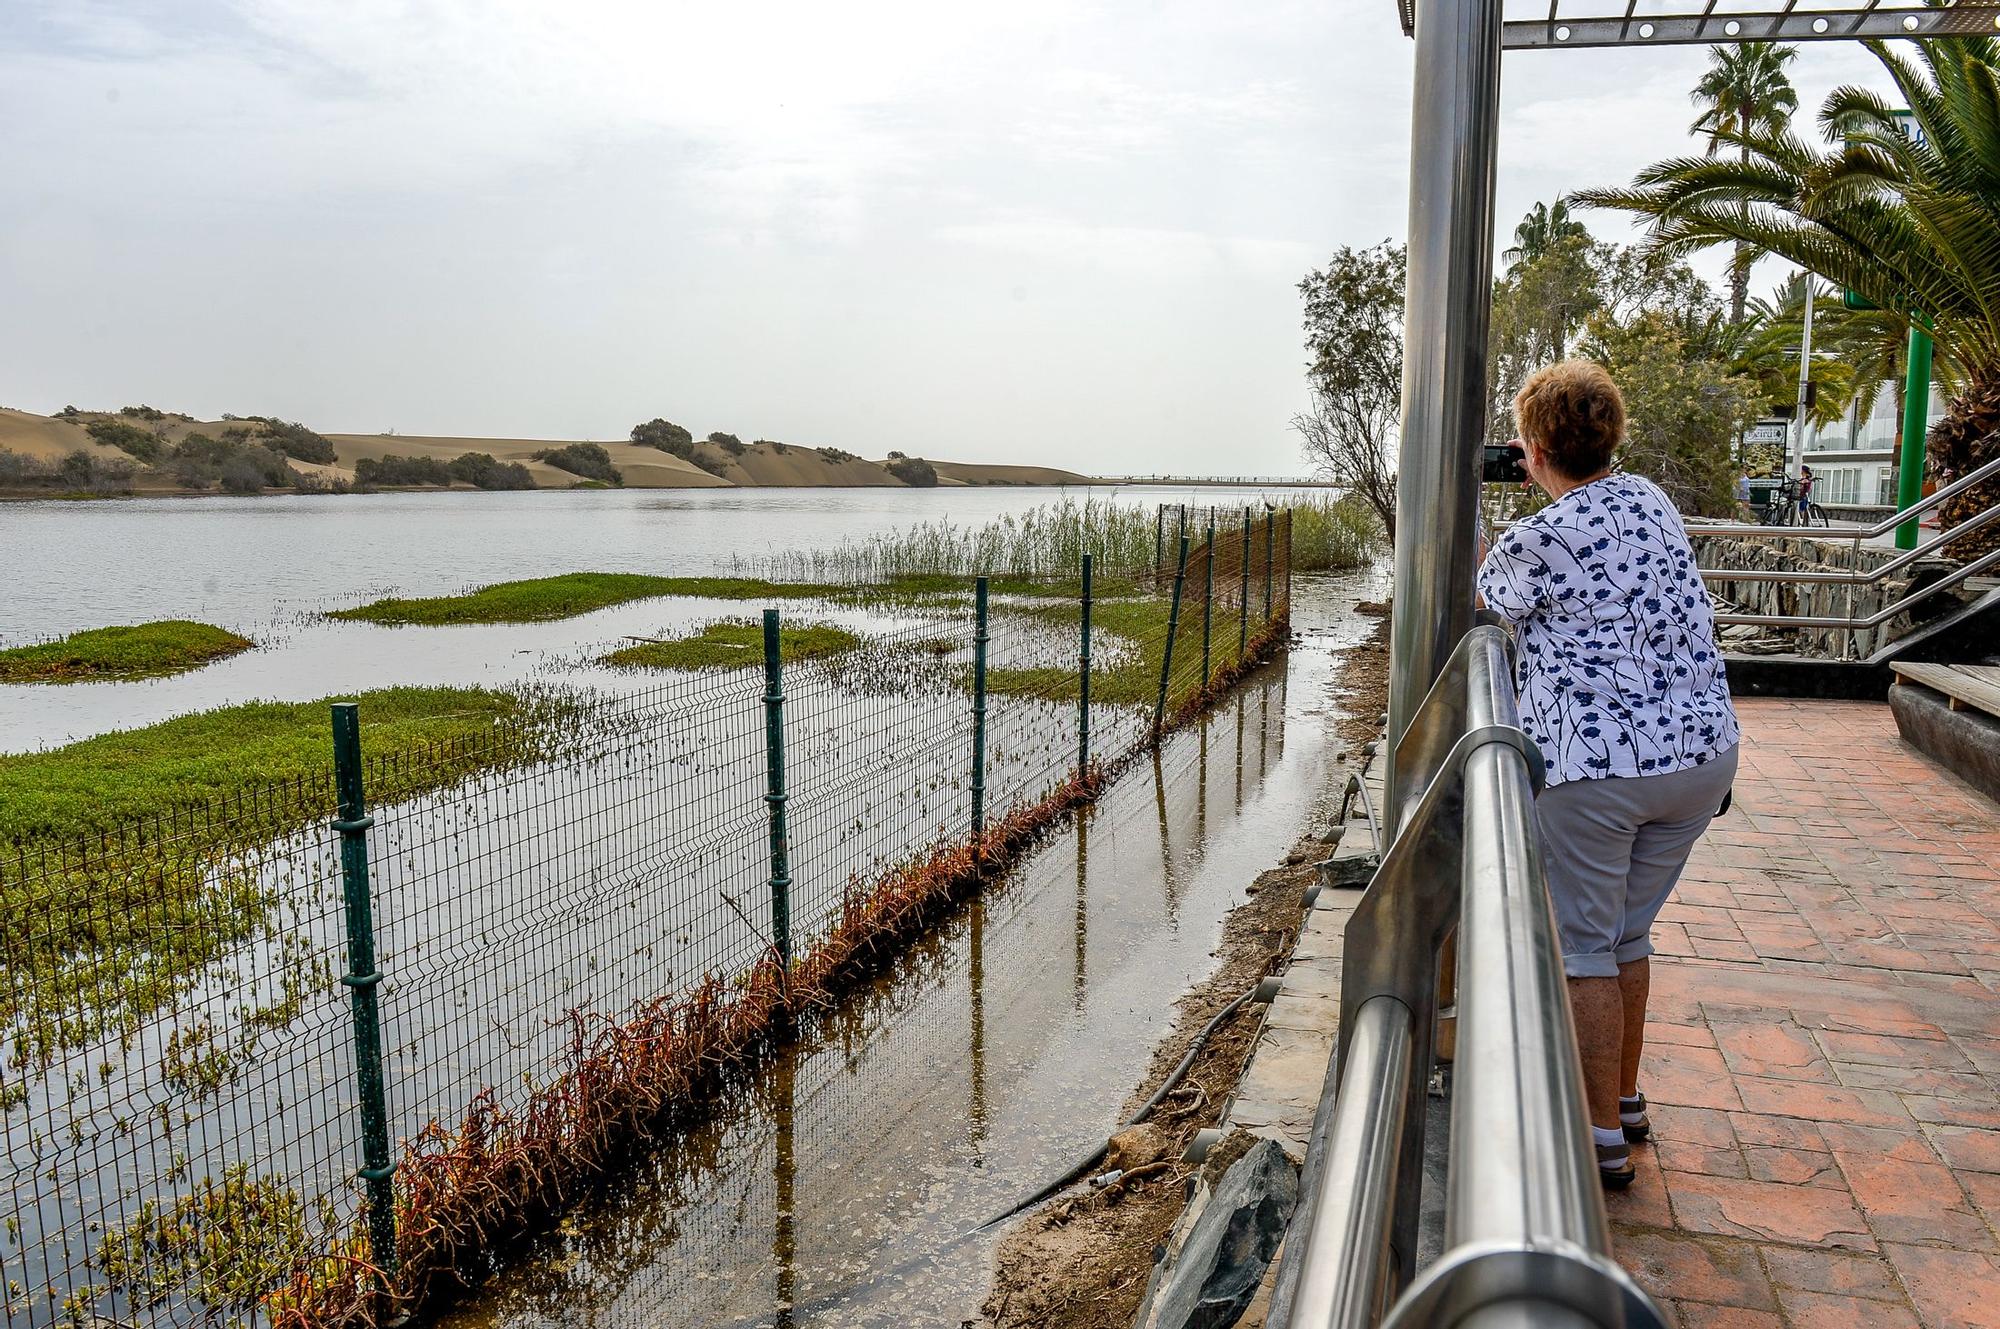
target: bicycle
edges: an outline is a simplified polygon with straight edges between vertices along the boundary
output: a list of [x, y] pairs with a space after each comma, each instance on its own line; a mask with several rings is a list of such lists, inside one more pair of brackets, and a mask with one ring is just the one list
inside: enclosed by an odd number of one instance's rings
[[1771, 491], [1764, 512], [1764, 523], [1773, 526], [1830, 527], [1830, 521], [1823, 507], [1809, 499], [1802, 503], [1800, 499], [1800, 487], [1797, 481], [1787, 477]]

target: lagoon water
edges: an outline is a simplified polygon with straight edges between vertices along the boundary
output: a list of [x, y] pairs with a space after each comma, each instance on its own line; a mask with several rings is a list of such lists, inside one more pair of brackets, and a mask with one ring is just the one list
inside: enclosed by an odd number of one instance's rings
[[0, 604], [0, 645], [13, 645], [107, 625], [186, 617], [249, 633], [302, 612], [316, 612], [387, 595], [437, 595], [497, 581], [585, 570], [700, 576], [786, 550], [824, 549], [940, 518], [968, 526], [1068, 497], [1149, 505], [1165, 501], [1229, 507], [1259, 502], [1257, 490], [1109, 486], [1078, 489], [1004, 487], [571, 491], [180, 498], [0, 504], [0, 560], [8, 585]]
[[492, 582], [586, 570], [692, 576], [714, 573], [786, 551], [822, 550], [941, 518], [966, 527], [1069, 497], [1134, 504], [1179, 503], [1233, 507], [1261, 502], [1257, 490], [1109, 486], [1067, 490], [1038, 488], [655, 490], [294, 496], [0, 504], [0, 564], [8, 579], [0, 604], [0, 647], [44, 640], [87, 628], [185, 617], [251, 636], [259, 648], [186, 675], [133, 682], [0, 686], [0, 753], [30, 751], [245, 700], [300, 700], [397, 684], [497, 686], [558, 679], [618, 691], [620, 676], [586, 662], [629, 636], [677, 632], [745, 612], [743, 604], [675, 599], [624, 605], [556, 623], [409, 630], [327, 620], [322, 613], [384, 596], [449, 594]]

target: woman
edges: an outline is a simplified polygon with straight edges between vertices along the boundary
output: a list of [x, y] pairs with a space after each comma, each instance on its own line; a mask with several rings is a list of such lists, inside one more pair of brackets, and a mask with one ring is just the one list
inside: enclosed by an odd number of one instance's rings
[[1649, 1125], [1637, 1080], [1649, 984], [1650, 929], [1698, 838], [1725, 799], [1736, 771], [1738, 729], [1713, 631], [1713, 612], [1681, 522], [1668, 496], [1648, 480], [1610, 469], [1626, 421], [1621, 394], [1604, 369], [1587, 361], [1568, 361], [1536, 372], [1515, 399], [1526, 472], [1553, 502], [1508, 530], [1485, 557], [1477, 581], [1484, 603], [1516, 628], [1523, 726], [1544, 754], [1547, 785], [1537, 804], [1544, 862], [1558, 925], [1601, 1176], [1607, 1187], [1622, 1187], [1633, 1178], [1627, 1144], [1647, 1138]]

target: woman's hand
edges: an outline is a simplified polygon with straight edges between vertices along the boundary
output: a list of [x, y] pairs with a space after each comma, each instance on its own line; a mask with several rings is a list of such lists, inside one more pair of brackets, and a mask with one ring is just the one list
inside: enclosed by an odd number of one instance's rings
[[1519, 438], [1508, 440], [1508, 446], [1522, 450], [1522, 468], [1533, 484], [1551, 498], [1559, 497], [1558, 493], [1551, 490], [1549, 479], [1549, 469], [1539, 449]]

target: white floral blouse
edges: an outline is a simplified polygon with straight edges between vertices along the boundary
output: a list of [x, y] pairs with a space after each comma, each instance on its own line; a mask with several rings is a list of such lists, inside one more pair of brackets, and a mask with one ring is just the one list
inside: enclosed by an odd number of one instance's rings
[[1713, 611], [1679, 515], [1660, 488], [1639, 476], [1616, 473], [1579, 487], [1506, 531], [1489, 551], [1476, 580], [1486, 605], [1515, 626], [1519, 644], [1517, 676], [1525, 729], [1544, 754], [1549, 785], [1579, 779], [1663, 774], [1703, 764], [1736, 744], [1739, 731], [1714, 633]]

